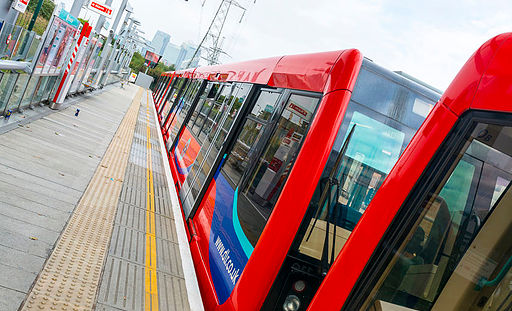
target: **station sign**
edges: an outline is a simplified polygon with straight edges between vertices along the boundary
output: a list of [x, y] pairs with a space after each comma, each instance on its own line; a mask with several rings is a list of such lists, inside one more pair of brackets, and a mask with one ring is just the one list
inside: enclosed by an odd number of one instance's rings
[[29, 0], [16, 0], [12, 2], [14, 3], [13, 4], [12, 8], [20, 12], [20, 13], [24, 13], [25, 12], [29, 2]]
[[97, 2], [99, 1], [92, 1], [90, 2], [87, 8], [92, 11], [97, 13], [108, 18], [111, 18], [112, 16], [113, 11], [111, 7], [103, 3]]
[[61, 9], [58, 15], [59, 18], [67, 23], [71, 26], [75, 28], [79, 28], [81, 24], [79, 20], [68, 12], [63, 9]]

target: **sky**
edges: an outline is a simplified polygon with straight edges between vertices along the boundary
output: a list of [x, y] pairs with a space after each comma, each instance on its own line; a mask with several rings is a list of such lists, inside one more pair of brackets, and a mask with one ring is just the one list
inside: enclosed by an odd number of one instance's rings
[[[441, 90], [445, 90], [458, 71], [474, 51], [487, 40], [498, 34], [512, 30], [512, 2], [503, 0], [482, 1], [470, 0], [451, 0], [409, 1], [387, 0], [237, 0], [239, 4], [246, 8], [246, 12], [236, 7], [231, 8], [223, 31], [224, 41], [223, 48], [226, 53], [220, 60], [225, 63], [275, 56], [357, 48], [367, 57], [387, 69], [403, 71]], [[158, 29], [170, 34], [172, 43], [179, 45], [183, 42], [199, 43], [208, 28], [221, 0], [128, 0], [134, 10], [133, 14], [141, 23], [140, 29], [145, 32], [144, 37], [151, 40]], [[95, 21], [96, 14], [83, 9], [80, 16]], [[112, 6], [116, 12], [122, 0], [113, 0]], [[69, 9], [73, 0], [64, 0], [65, 5]]]

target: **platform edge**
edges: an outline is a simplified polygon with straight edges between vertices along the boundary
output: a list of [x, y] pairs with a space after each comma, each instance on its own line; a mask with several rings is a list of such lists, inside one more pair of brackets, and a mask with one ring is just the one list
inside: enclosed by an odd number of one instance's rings
[[[177, 236], [181, 258], [182, 265], [189, 304], [192, 311], [204, 311], [204, 307], [192, 259], [192, 257], [188, 242], [182, 215], [180, 209], [178, 195], [174, 186], [174, 181], [171, 172], [165, 146], [160, 128], [157, 122], [157, 126], [158, 139], [160, 146], [160, 150], [164, 164], [165, 176], [169, 186], [168, 189], [170, 196], [174, 219], [176, 227]], [[158, 121], [157, 114], [151, 93], [149, 97], [154, 116], [153, 123]]]

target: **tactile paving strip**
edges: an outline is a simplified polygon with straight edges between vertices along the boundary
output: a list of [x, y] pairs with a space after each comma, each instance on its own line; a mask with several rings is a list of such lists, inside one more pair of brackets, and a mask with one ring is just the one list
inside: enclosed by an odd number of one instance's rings
[[179, 311], [190, 309], [176, 230], [167, 181], [164, 175], [164, 159], [161, 155], [155, 117], [148, 111], [152, 103], [143, 98], [136, 125], [134, 137], [114, 224], [114, 228], [96, 305], [96, 311], [128, 310], [133, 311], [145, 310], [152, 311], [162, 310]]
[[112, 232], [113, 224], [120, 195], [131, 146], [135, 125], [143, 91], [140, 89], [121, 123], [89, 185], [57, 243], [24, 304], [21, 310], [92, 310], [108, 246]]

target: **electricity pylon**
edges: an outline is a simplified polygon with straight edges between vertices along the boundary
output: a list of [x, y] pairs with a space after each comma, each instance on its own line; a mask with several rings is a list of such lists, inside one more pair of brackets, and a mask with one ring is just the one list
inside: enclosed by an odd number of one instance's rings
[[201, 49], [206, 50], [206, 56], [204, 57], [209, 65], [215, 65], [219, 63], [218, 61], [220, 54], [227, 54], [222, 49], [223, 40], [221, 39], [222, 31], [230, 10], [233, 7], [240, 8], [243, 12], [239, 22], [240, 24], [247, 10], [235, 0], [222, 0], [205, 35], [195, 51], [192, 57], [186, 67], [189, 67], [198, 54]]

